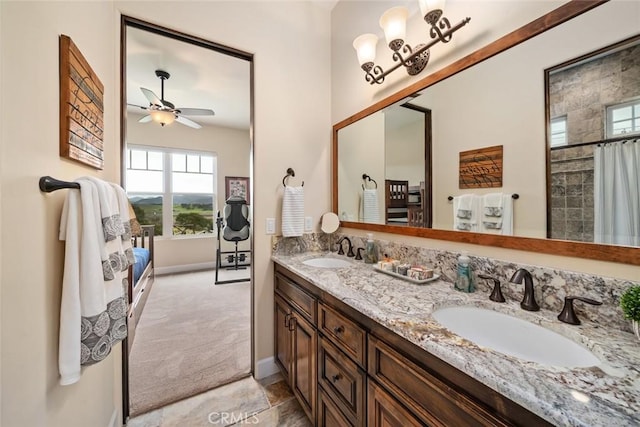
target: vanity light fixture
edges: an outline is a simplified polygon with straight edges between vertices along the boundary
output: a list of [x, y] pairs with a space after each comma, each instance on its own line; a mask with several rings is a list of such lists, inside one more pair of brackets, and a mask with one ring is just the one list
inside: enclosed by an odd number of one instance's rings
[[447, 43], [452, 39], [453, 33], [471, 21], [469, 17], [452, 27], [448, 19], [443, 16], [444, 0], [418, 0], [423, 19], [431, 26], [429, 34], [432, 40], [425, 44], [419, 44], [413, 48], [405, 42], [406, 22], [408, 14], [407, 8], [402, 6], [392, 8], [386, 11], [380, 19], [380, 25], [384, 31], [389, 48], [393, 51], [392, 59], [397, 63], [385, 71], [378, 65], [374, 63], [378, 38], [375, 34], [364, 34], [356, 38], [353, 43], [361, 68], [366, 72], [365, 79], [371, 84], [382, 84], [386, 76], [403, 65], [409, 75], [417, 75], [425, 68], [429, 60], [430, 54], [429, 48], [438, 42]]
[[153, 121], [158, 123], [164, 126], [170, 124], [174, 122], [176, 117], [174, 113], [170, 111], [156, 110], [151, 110], [149, 113]]

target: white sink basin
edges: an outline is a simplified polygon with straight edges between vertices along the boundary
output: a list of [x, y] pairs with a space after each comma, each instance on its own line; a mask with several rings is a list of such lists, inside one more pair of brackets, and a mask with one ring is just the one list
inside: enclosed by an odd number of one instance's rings
[[585, 348], [573, 341], [557, 333], [532, 323], [504, 314], [490, 310], [472, 307], [451, 307], [436, 310], [433, 314], [434, 319], [453, 332], [480, 346], [522, 359], [546, 365], [571, 368], [596, 366], [602, 363], [595, 355]]
[[351, 266], [351, 262], [342, 259], [326, 257], [320, 257], [318, 258], [314, 258], [307, 260], [303, 261], [303, 264], [314, 267], [325, 268], [340, 268], [347, 267]]

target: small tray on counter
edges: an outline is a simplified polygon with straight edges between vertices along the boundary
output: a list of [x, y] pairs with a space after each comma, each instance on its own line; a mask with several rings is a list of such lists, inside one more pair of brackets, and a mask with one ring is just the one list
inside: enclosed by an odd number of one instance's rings
[[385, 270], [380, 268], [376, 266], [372, 266], [374, 270], [400, 279], [416, 284], [425, 284], [439, 279], [440, 275], [434, 273], [433, 277], [426, 279], [421, 280], [412, 278], [408, 276], [399, 274], [395, 272], [389, 270]]

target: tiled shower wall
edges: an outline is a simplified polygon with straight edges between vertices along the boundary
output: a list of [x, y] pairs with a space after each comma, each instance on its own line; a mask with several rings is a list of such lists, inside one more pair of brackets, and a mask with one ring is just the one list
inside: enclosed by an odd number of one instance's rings
[[555, 149], [551, 150], [551, 238], [556, 239], [589, 242], [593, 242], [594, 236], [594, 162], [593, 155], [594, 145]]

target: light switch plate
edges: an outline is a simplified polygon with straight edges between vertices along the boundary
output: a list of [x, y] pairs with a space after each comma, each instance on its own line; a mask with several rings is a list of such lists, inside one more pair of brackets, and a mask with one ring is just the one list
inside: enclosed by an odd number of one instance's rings
[[267, 235], [271, 235], [275, 234], [276, 225], [275, 218], [267, 218], [266, 221], [266, 233]]
[[310, 217], [305, 217], [304, 227], [304, 231], [307, 232], [312, 232], [313, 230], [313, 218], [309, 216]]

